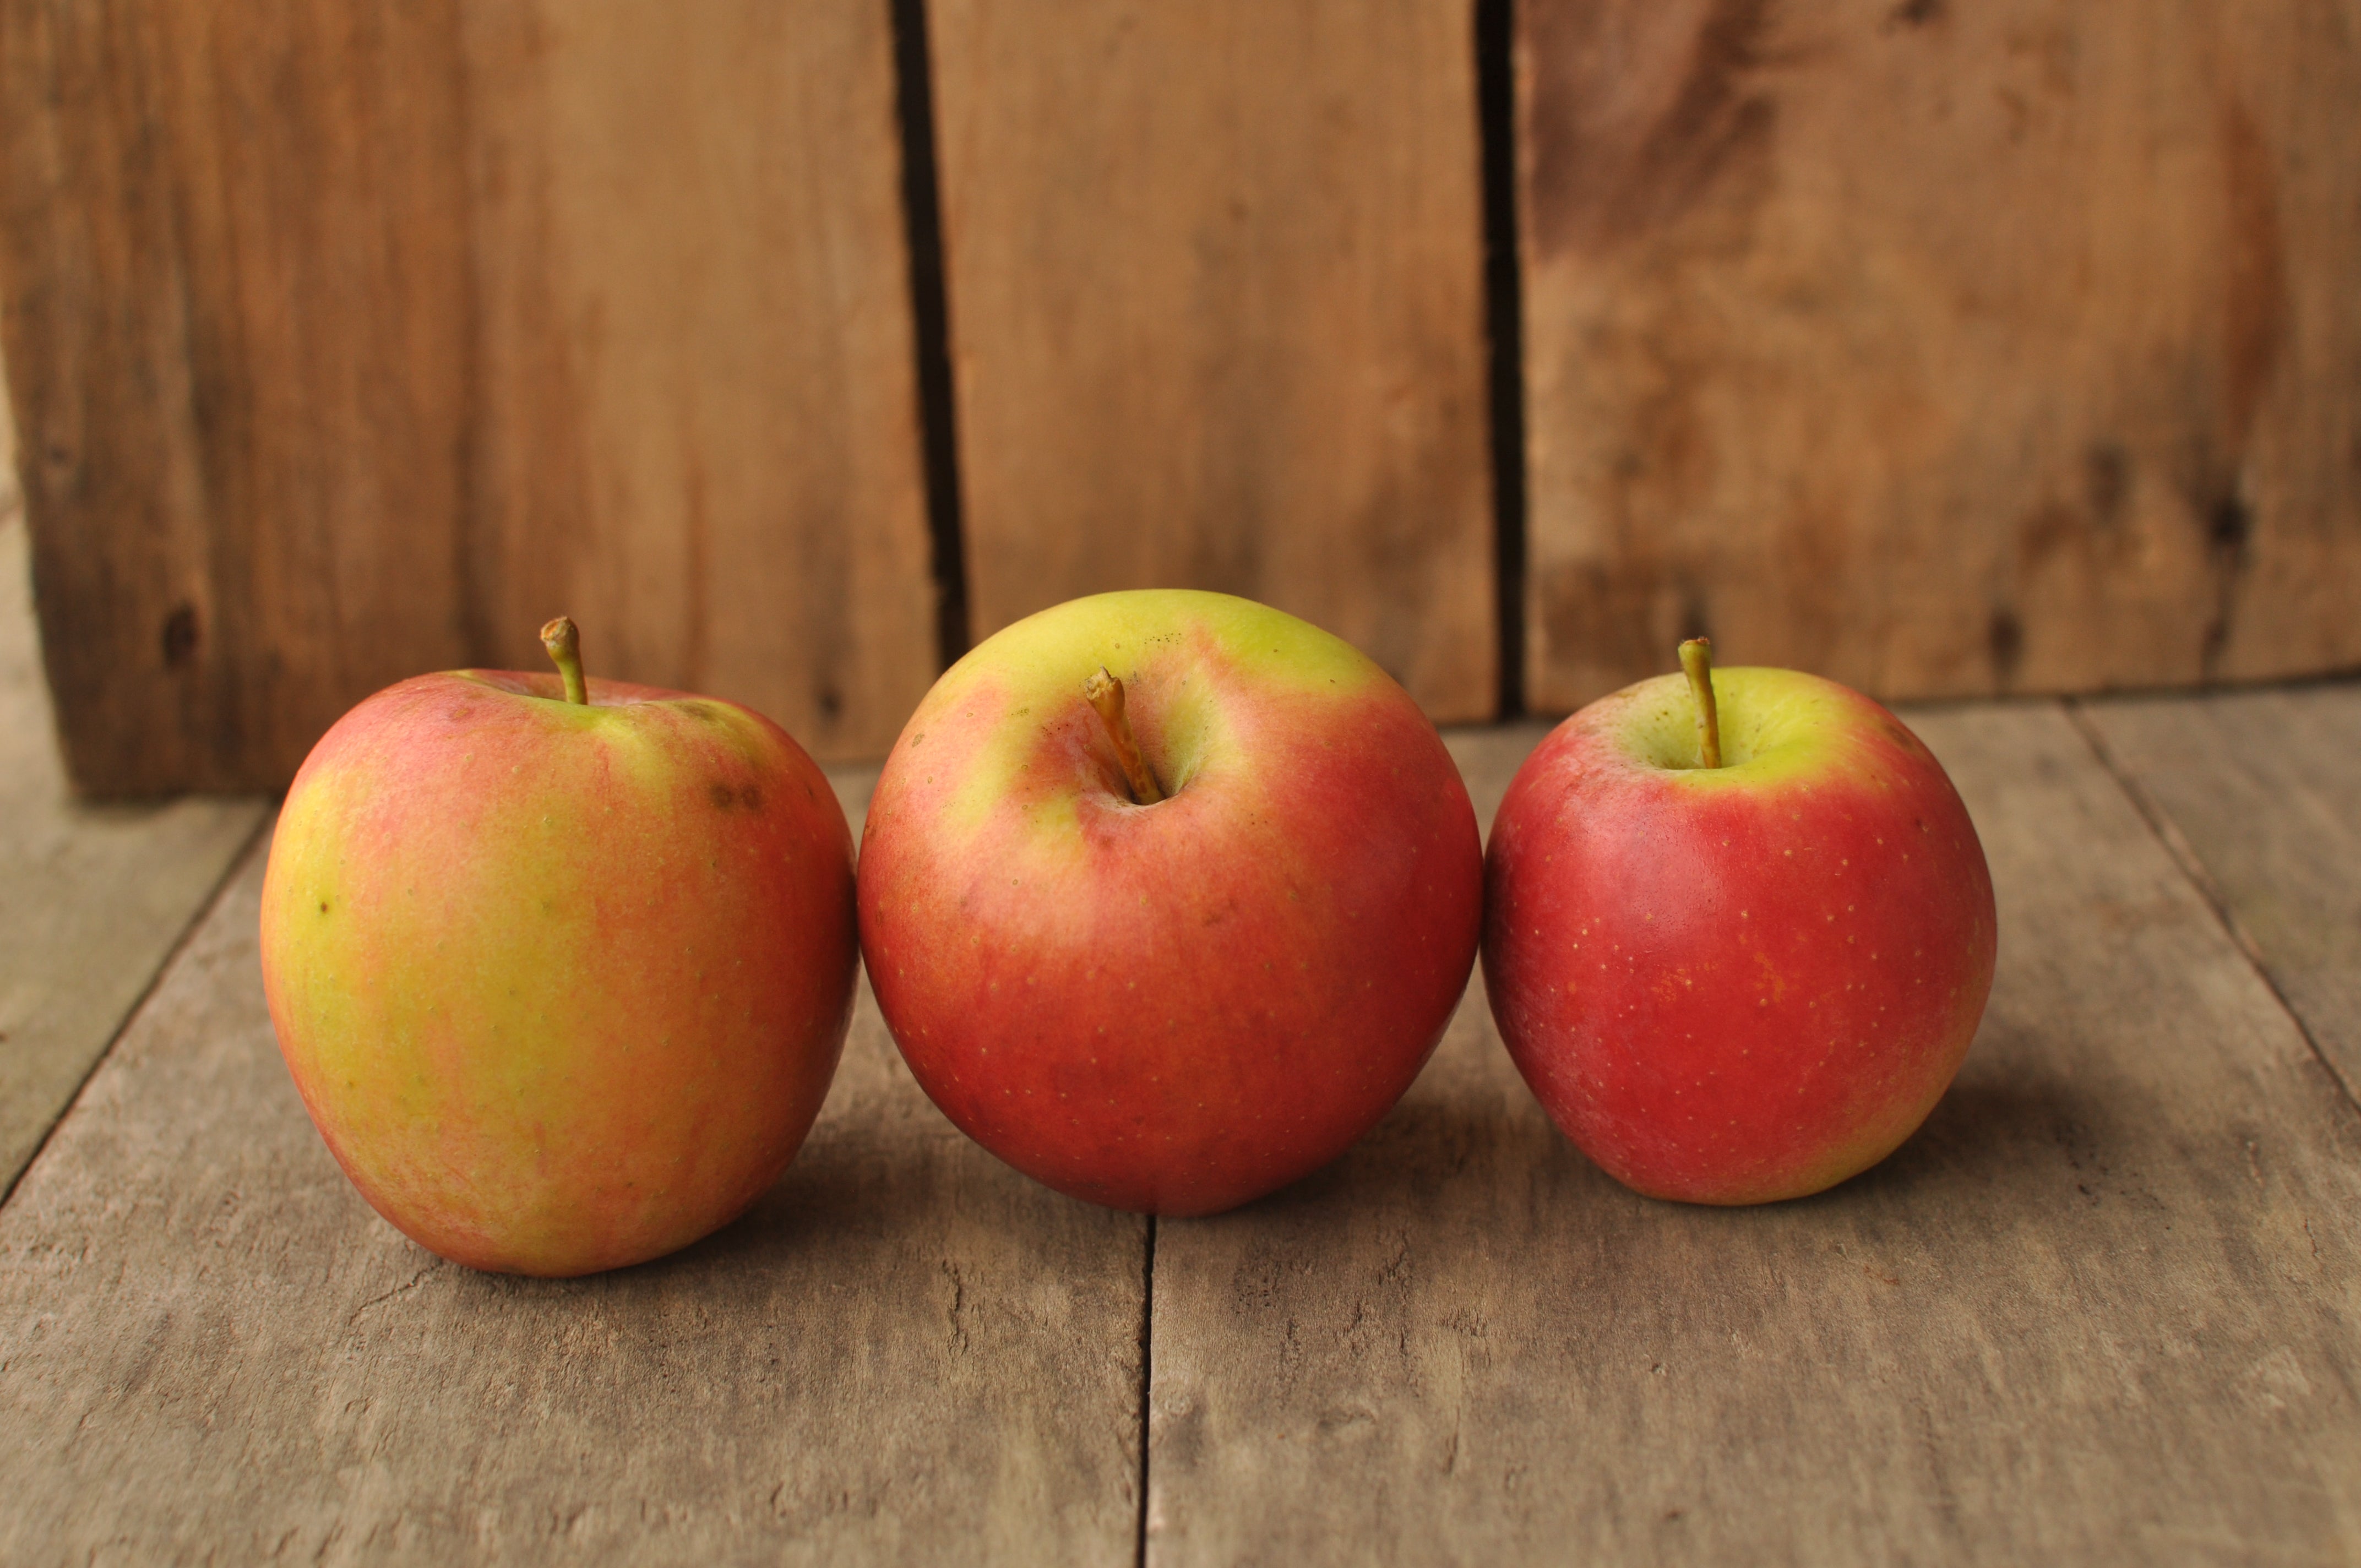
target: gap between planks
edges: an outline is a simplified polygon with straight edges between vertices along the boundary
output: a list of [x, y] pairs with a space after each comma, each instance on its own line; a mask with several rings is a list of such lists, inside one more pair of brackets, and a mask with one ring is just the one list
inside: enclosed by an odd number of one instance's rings
[[1145, 1220], [1143, 1245], [1143, 1283], [1138, 1349], [1140, 1369], [1137, 1394], [1138, 1492], [1135, 1537], [1134, 1563], [1146, 1568], [1148, 1534], [1149, 1465], [1151, 1454], [1149, 1421], [1153, 1384], [1153, 1336], [1157, 1216], [1150, 1214]]
[[933, 69], [923, 0], [892, 0], [896, 112], [902, 149], [901, 189], [907, 247], [918, 414], [936, 609], [938, 668], [946, 670], [972, 646], [958, 457], [956, 403], [950, 365], [950, 325], [944, 259]]
[[71, 1086], [21, 1163], [5, 1172], [5, 1183], [0, 1186], [0, 1209], [4, 1209], [38, 1162], [116, 1045], [126, 1033], [224, 896], [238, 872], [268, 833], [275, 817], [265, 815], [229, 855], [209, 888], [192, 908], [179, 931], [139, 984], [137, 991]]
[[2300, 1033], [2322, 1068], [2356, 1114], [2361, 1114], [2361, 1094], [2324, 1047], [2313, 1026], [2285, 990], [2262, 948], [2238, 916], [2229, 898], [2177, 822], [2146, 785], [2123, 762], [2087, 710], [2085, 699], [2069, 697], [2062, 702], [2068, 717], [2098, 760], [2213, 913], [2227, 937]]

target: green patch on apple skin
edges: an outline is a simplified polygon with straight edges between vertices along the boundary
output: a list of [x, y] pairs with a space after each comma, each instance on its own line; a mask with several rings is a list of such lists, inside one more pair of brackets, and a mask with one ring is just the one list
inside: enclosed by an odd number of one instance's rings
[[1144, 669], [1193, 646], [1211, 646], [1228, 667], [1253, 677], [1253, 684], [1311, 689], [1358, 685], [1384, 676], [1375, 664], [1347, 642], [1307, 622], [1243, 598], [1200, 590], [1158, 589], [1113, 592], [1069, 601], [1016, 622], [980, 643], [945, 674], [918, 710], [920, 716], [952, 704], [989, 674], [1005, 690], [1011, 707], [1072, 704], [1088, 674], [1104, 665], [1128, 685]]
[[[1873, 703], [1845, 686], [1803, 672], [1768, 667], [1731, 667], [1713, 669], [1711, 676], [1719, 718], [1722, 766], [1710, 769], [1701, 766], [1697, 706], [1684, 676], [1673, 674], [1641, 682], [1602, 701], [1591, 722], [1628, 757], [1691, 788], [1753, 788], [1822, 776], [1857, 756], [1861, 749], [1848, 719]], [[1919, 744], [1897, 721], [1886, 717], [1880, 729], [1905, 751], [1920, 751]]]
[[941, 678], [914, 715], [895, 752], [908, 768], [921, 741], [932, 741], [925, 772], [959, 782], [939, 806], [946, 825], [977, 830], [1012, 796], [1026, 798], [1035, 831], [1055, 837], [1079, 836], [1082, 796], [1103, 784], [1093, 758], [1095, 719], [1082, 695], [1083, 683], [1102, 666], [1124, 684], [1142, 753], [1168, 795], [1236, 759], [1241, 740], [1217, 696], [1226, 688], [1249, 704], [1255, 693], [1346, 696], [1389, 680], [1381, 669], [1348, 643], [1306, 622], [1242, 598], [1203, 591], [1171, 589], [1107, 593], [1067, 602], [1012, 624], [977, 646]]
[[686, 747], [706, 751], [719, 740], [743, 767], [738, 777], [719, 777], [709, 788], [716, 808], [760, 810], [760, 794], [741, 787], [745, 776], [759, 770], [769, 747], [757, 718], [734, 704], [645, 686], [593, 679], [588, 683], [588, 703], [567, 703], [554, 677], [538, 673], [465, 670], [451, 672], [454, 677], [528, 701], [540, 722], [561, 727], [605, 754], [604, 770], [612, 777], [630, 780], [649, 791], [670, 788], [672, 762]]

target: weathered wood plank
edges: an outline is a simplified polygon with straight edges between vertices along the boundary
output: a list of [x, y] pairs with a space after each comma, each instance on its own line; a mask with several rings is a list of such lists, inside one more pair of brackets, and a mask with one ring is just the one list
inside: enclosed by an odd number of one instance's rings
[[1404, 1105], [1338, 1166], [1262, 1204], [1215, 1221], [1160, 1223], [1155, 1244], [1148, 1559], [1153, 1563], [2349, 1561], [2361, 1552], [2361, 1124], [2246, 961], [2063, 716], [2048, 707], [1924, 714], [1916, 722], [1960, 782], [1985, 837], [2002, 904], [2002, 964], [1988, 1018], [1959, 1082], [1919, 1135], [1880, 1168], [1823, 1197], [1757, 1211], [1713, 1211], [1642, 1201], [1601, 1176], [1551, 1128], [1506, 1059], [1477, 990]]
[[887, 7], [741, 1], [687, 8], [634, 0], [592, 5], [445, 0], [381, 14], [321, 2], [233, 10], [184, 0], [0, 3], [0, 320], [30, 453], [27, 486], [47, 650], [74, 779], [95, 795], [282, 786], [319, 733], [353, 702], [406, 674], [467, 663], [540, 664], [533, 629], [561, 609], [583, 622], [588, 656], [604, 673], [748, 700], [828, 756], [882, 753], [937, 669]]
[[640, 1562], [1123, 1562], [1131, 1556], [1137, 1516], [1142, 1222], [1062, 1200], [1000, 1166], [944, 1122], [902, 1070], [865, 988], [841, 1072], [811, 1140], [778, 1187], [739, 1223], [672, 1260], [562, 1284], [485, 1276], [435, 1261], [370, 1214], [319, 1145], [279, 1061], [255, 973], [259, 853], [240, 872], [0, 1215], [0, 1557], [9, 1561], [504, 1560], [568, 1554]]
[[882, 756], [939, 671], [887, 5], [733, 0], [714, 4], [471, 0], [464, 5], [484, 406], [478, 430], [485, 656], [502, 664], [539, 667], [538, 625], [562, 609], [580, 621], [593, 667], [614, 676], [732, 697], [773, 716], [820, 757]]
[[2350, 1091], [2361, 1091], [2361, 685], [2341, 685], [2177, 700], [2113, 701], [2082, 707], [2110, 757], [2195, 862], [2242, 936]]
[[[27, 585], [27, 539], [10, 495], [0, 507], [0, 1198], [6, 1193], [260, 822], [267, 807], [257, 800], [188, 798], [159, 806], [91, 807], [71, 801], [51, 721]], [[0, 485], [13, 469], [0, 440]]]
[[2361, 663], [2359, 400], [2349, 394], [2361, 342], [2361, 151], [2350, 108], [2361, 94], [2361, 14], [2346, 0], [2259, 7], [2221, 0], [2156, 8], [2074, 5], [2067, 0], [1534, 0], [1519, 5], [1521, 211], [1530, 468], [1529, 698], [1560, 712], [1664, 665], [1677, 637], [1708, 630], [1732, 660], [1814, 669], [1886, 696], [2091, 689], [2330, 671]]
[[1489, 718], [1497, 672], [1474, 36], [1470, 0], [1323, 0], [1319, 3], [939, 0], [928, 6], [939, 117], [942, 202], [972, 616], [976, 636], [1076, 594], [1123, 587], [1187, 586], [1241, 593], [1304, 617], [1352, 641], [1393, 673], [1438, 720]]
[[323, 0], [227, 8], [189, 0], [9, 0], [0, 6], [0, 325], [27, 455], [25, 477], [47, 661], [71, 776], [104, 795], [283, 785], [318, 734], [358, 697], [407, 674], [469, 662], [464, 620], [469, 322], [462, 99], [453, 0], [382, 10]]

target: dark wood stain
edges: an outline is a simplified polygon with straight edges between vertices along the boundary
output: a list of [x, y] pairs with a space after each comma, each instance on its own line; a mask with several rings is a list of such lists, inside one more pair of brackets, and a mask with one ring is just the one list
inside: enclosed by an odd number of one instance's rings
[[2241, 498], [2234, 494], [2222, 496], [2213, 508], [2208, 520], [2208, 540], [2211, 550], [2218, 556], [2236, 557], [2243, 554], [2249, 543], [2252, 528], [2252, 511]]
[[2216, 586], [2214, 602], [2200, 640], [2200, 670], [2207, 681], [2218, 678], [2222, 661], [2227, 651], [2237, 609], [2239, 586], [2251, 563], [2251, 544], [2254, 522], [2252, 509], [2234, 488], [2218, 495], [2201, 516], [2206, 533], [2207, 554]]
[[2086, 501], [2093, 521], [2103, 528], [2113, 528], [2120, 522], [2132, 484], [2133, 462], [2128, 449], [2118, 441], [2102, 441], [2092, 444], [2085, 451], [2084, 470]]
[[2232, 640], [2244, 579], [2252, 562], [2253, 510], [2245, 497], [2245, 472], [2257, 422], [2291, 325], [2286, 243], [2280, 219], [2279, 182], [2273, 154], [2246, 104], [2234, 98], [2223, 101], [2219, 123], [2227, 219], [2227, 285], [2224, 313], [2222, 438], [2226, 449], [2196, 510], [2213, 580], [2213, 607], [2202, 633], [2199, 663], [2204, 679], [2216, 679]]
[[1988, 619], [1986, 642], [1996, 685], [2004, 690], [2012, 685], [2023, 658], [2025, 635], [2022, 620], [2013, 609], [2002, 607], [1993, 609]]
[[163, 660], [168, 668], [178, 669], [189, 664], [196, 653], [199, 639], [199, 626], [196, 609], [193, 605], [184, 602], [174, 609], [165, 620], [160, 639]]
[[2015, 553], [2021, 571], [2029, 576], [2037, 573], [2058, 554], [2081, 548], [2089, 537], [2084, 517], [2070, 506], [2054, 502], [2036, 507], [2019, 521]]
[[[1583, 4], [1574, 0], [1540, 0], [1524, 22], [1533, 88], [1524, 120], [1531, 170], [1526, 189], [1534, 241], [1541, 255], [1608, 249], [1676, 222], [1737, 167], [1750, 167], [1759, 181], [1769, 177], [1768, 148], [1776, 122], [1776, 102], [1751, 80], [1762, 63], [1773, 14], [1772, 0], [1704, 0], [1693, 26], [1683, 30], [1643, 5]], [[1634, 67], [1622, 54], [1632, 46], [1653, 51], [1679, 49], [1686, 57], [1676, 87], [1653, 115], [1631, 115], [1622, 99], [1662, 75], [1660, 66]]]

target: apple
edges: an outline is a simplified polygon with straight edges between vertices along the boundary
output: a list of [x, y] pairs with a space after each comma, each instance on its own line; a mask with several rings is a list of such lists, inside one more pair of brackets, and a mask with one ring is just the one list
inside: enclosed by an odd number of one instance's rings
[[849, 1019], [856, 957], [851, 833], [832, 790], [806, 752], [767, 718], [726, 701], [581, 676], [571, 621], [544, 627], [559, 676], [473, 670], [422, 675], [376, 694], [341, 718], [310, 753], [291, 785], [274, 831], [261, 903], [261, 959], [270, 1016], [292, 1078], [327, 1146], [369, 1204], [423, 1246], [480, 1269], [562, 1277], [638, 1263], [683, 1246], [734, 1218], [779, 1175], [806, 1136], [831, 1081]]
[[1397, 683], [1347, 643], [1302, 621], [1239, 598], [1179, 590], [1114, 593], [1071, 601], [1011, 625], [972, 650], [926, 696], [886, 761], [867, 817], [858, 883], [862, 950], [881, 1010], [917, 1080], [950, 1120], [1005, 1162], [1064, 1193], [1106, 1205], [1173, 1216], [1218, 1212], [1270, 1191], [1330, 1162], [1396, 1102], [1430, 1055], [1466, 984], [1480, 928], [1482, 858], [1471, 803], [1437, 732]]
[[1513, 1060], [1555, 1124], [1610, 1176], [1648, 1196], [1723, 1205], [1769, 1201], [1818, 1192], [1881, 1161], [1923, 1122], [1953, 1078], [1977, 1027], [1993, 976], [1997, 924], [1988, 867], [1968, 813], [1935, 757], [1895, 717], [1867, 696], [1808, 674], [1769, 668], [1709, 669], [1709, 647], [1700, 639], [1681, 650], [1689, 674], [1647, 680], [1591, 704], [1558, 727], [1528, 759], [1503, 798], [1488, 844], [1484, 965], [1490, 1006]]

